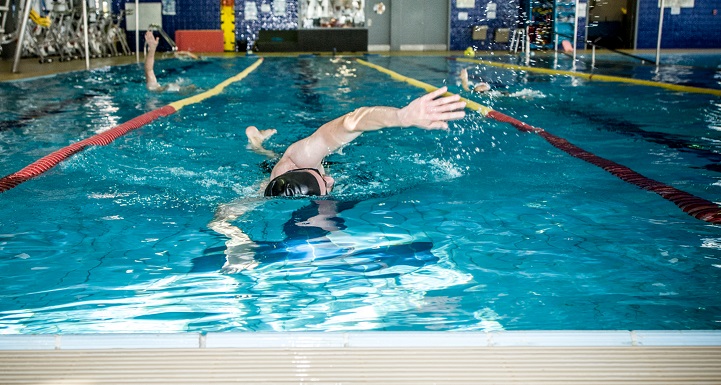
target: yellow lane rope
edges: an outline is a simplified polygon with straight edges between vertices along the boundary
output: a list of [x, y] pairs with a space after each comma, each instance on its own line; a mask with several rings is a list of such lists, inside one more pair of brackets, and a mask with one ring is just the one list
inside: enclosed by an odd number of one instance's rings
[[19, 171], [4, 177], [0, 178], [0, 193], [11, 189], [24, 182], [44, 173], [61, 162], [89, 146], [103, 146], [109, 144], [119, 137], [139, 128], [159, 118], [173, 114], [185, 106], [200, 102], [223, 91], [225, 87], [244, 78], [261, 64], [263, 60], [262, 58], [238, 74], [220, 83], [212, 89], [194, 96], [168, 104], [155, 110], [146, 113], [108, 130], [60, 149], [32, 163]]
[[224, 89], [224, 88], [233, 83], [243, 79], [258, 67], [263, 62], [263, 58], [259, 58], [257, 61], [238, 74], [220, 83], [213, 88], [209, 90], [185, 99], [184, 99], [168, 104], [177, 111], [188, 105], [198, 103], [210, 97], [220, 94]]
[[[438, 88], [427, 83], [399, 74], [398, 73], [377, 65], [360, 59], [356, 59], [357, 62], [364, 65], [375, 69], [390, 76], [395, 79], [409, 84], [423, 89], [428, 92], [436, 91]], [[474, 101], [461, 97], [461, 100], [465, 102], [467, 108], [478, 112], [485, 116], [492, 110], [491, 108], [480, 104]], [[451, 95], [448, 91], [445, 95]]]
[[[487, 107], [466, 99], [461, 99], [467, 103], [466, 107], [477, 111], [487, 117], [497, 121], [511, 124], [522, 132], [533, 132], [545, 139], [548, 143], [576, 158], [583, 160], [604, 170], [624, 181], [637, 186], [645, 190], [653, 192], [677, 205], [681, 210], [698, 219], [714, 224], [721, 224], [721, 206], [716, 203], [693, 195], [642, 175], [623, 165], [598, 156], [570, 143], [565, 139], [552, 134], [539, 127], [535, 127]], [[428, 92], [434, 91], [438, 88], [431, 85], [409, 77], [404, 76], [385, 68], [356, 58], [358, 63], [375, 69], [390, 76], [394, 79], [423, 89]]]
[[663, 88], [679, 92], [698, 93], [721, 96], [721, 90], [699, 87], [687, 86], [668, 83], [644, 80], [606, 75], [584, 73], [580, 72], [551, 69], [530, 67], [477, 59], [459, 58], [455, 58], [456, 61], [470, 63], [487, 65], [501, 68], [553, 75], [564, 75], [582, 78], [593, 81], [600, 81], [628, 83], [647, 86]]

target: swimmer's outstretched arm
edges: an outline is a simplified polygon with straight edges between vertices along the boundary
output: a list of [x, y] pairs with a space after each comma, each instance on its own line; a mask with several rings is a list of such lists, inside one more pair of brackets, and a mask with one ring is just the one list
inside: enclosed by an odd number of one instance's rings
[[152, 31], [148, 30], [145, 35], [145, 40], [147, 45], [148, 51], [145, 58], [144, 67], [146, 79], [146, 86], [148, 90], [156, 91], [162, 88], [158, 82], [154, 71], [155, 52], [159, 43], [159, 38], [155, 38]]
[[464, 117], [465, 102], [461, 101], [459, 95], [442, 96], [447, 90], [446, 86], [416, 99], [406, 106], [400, 109], [392, 107], [361, 107], [322, 126], [310, 136], [291, 145], [286, 151], [279, 163], [273, 171], [272, 177], [294, 168], [319, 167], [322, 160], [342, 146], [352, 141], [364, 132], [377, 130], [389, 127], [418, 127], [424, 129], [448, 129], [448, 121], [460, 119]]
[[198, 60], [201, 58], [189, 51], [176, 51], [174, 54], [175, 58], [186, 57], [196, 60]]

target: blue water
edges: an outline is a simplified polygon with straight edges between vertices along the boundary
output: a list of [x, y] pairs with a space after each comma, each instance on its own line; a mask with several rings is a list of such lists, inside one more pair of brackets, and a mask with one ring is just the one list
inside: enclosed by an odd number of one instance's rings
[[[445, 131], [391, 128], [365, 135], [328, 158], [328, 169], [338, 186], [327, 200], [258, 198], [258, 189], [273, 161], [246, 148], [245, 126], [279, 130], [265, 145], [276, 154], [329, 120], [364, 105], [402, 106], [423, 93], [349, 59], [315, 58], [269, 58], [254, 72], [219, 95], [129, 133], [109, 145], [87, 149], [40, 176], [0, 195], [0, 333], [178, 332], [243, 331], [626, 329], [718, 329], [721, 321], [721, 228], [695, 219], [657, 195], [624, 182], [601, 169], [563, 153], [539, 137], [471, 113]], [[441, 57], [376, 57], [368, 60], [414, 78], [459, 92], [457, 73], [466, 65], [474, 78], [491, 82], [495, 89], [527, 97], [463, 95], [568, 140], [586, 150], [629, 167], [642, 174], [711, 201], [721, 202], [721, 97], [674, 92], [663, 89], [518, 72], [449, 61]], [[188, 95], [146, 93], [140, 66], [134, 65], [0, 84], [0, 174], [8, 175], [49, 153]], [[160, 81], [188, 80], [204, 91], [255, 62], [254, 58], [208, 59], [198, 63], [163, 60], [156, 63]], [[674, 75], [678, 83], [720, 88], [718, 72], [686, 68]], [[646, 67], [613, 64], [614, 70], [649, 79], [656, 75]], [[227, 226], [224, 231], [213, 230], [220, 217]], [[571, 68], [566, 58], [558, 66]]]

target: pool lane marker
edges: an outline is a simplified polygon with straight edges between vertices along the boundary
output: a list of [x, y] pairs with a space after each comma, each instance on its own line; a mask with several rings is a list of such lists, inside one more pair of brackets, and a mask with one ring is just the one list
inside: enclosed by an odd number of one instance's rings
[[[597, 166], [614, 175], [624, 181], [635, 185], [645, 190], [653, 192], [674, 203], [682, 210], [688, 214], [700, 220], [715, 224], [721, 224], [721, 205], [696, 196], [644, 176], [623, 165], [598, 156], [575, 145], [562, 138], [547, 132], [541, 128], [532, 126], [502, 113], [465, 98], [461, 98], [466, 104], [466, 108], [478, 112], [482, 115], [500, 122], [508, 123], [523, 132], [536, 133], [552, 145], [575, 157]], [[429, 93], [439, 88], [428, 84], [402, 75], [378, 65], [370, 63], [360, 59], [355, 59], [359, 63], [375, 69], [390, 76], [395, 79], [423, 89]]]
[[465, 58], [448, 58], [451, 60], [462, 62], [486, 65], [507, 69], [538, 73], [550, 75], [564, 75], [582, 78], [592, 81], [616, 82], [663, 88], [680, 92], [708, 94], [721, 96], [721, 90], [708, 88], [688, 86], [661, 82], [613, 76], [552, 69], [530, 67], [491, 61]]
[[225, 80], [209, 90], [185, 99], [180, 100], [141, 115], [106, 131], [65, 147], [45, 156], [16, 172], [0, 179], [0, 193], [7, 191], [26, 181], [42, 174], [74, 154], [79, 152], [89, 146], [105, 146], [120, 137], [159, 118], [170, 115], [189, 105], [194, 104], [221, 93], [228, 85], [241, 80], [254, 70], [264, 61], [260, 58], [246, 69], [234, 76]]

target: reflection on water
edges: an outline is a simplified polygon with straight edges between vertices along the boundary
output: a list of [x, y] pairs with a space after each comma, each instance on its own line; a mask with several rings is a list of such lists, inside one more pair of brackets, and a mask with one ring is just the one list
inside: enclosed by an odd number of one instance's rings
[[721, 102], [711, 102], [710, 107], [706, 116], [706, 119], [708, 123], [710, 128], [717, 131], [721, 131]]
[[[401, 316], [409, 310], [417, 311], [426, 305], [425, 292], [445, 289], [467, 282], [471, 276], [458, 271], [442, 252], [434, 249], [432, 242], [420, 240], [411, 234], [395, 233], [390, 229], [368, 231], [367, 227], [357, 230], [348, 226], [340, 214], [355, 207], [359, 201], [341, 202], [329, 200], [311, 201], [289, 214], [288, 220], [282, 224], [283, 239], [275, 242], [253, 240], [239, 228], [229, 224], [249, 210], [258, 209], [262, 202], [237, 202], [220, 208], [210, 227], [228, 237], [222, 269], [225, 273], [242, 275], [239, 280], [251, 280], [244, 294], [253, 298], [252, 305], [257, 315], [248, 317], [277, 330], [373, 330], [386, 328], [396, 323], [387, 319]], [[210, 259], [196, 260], [194, 270], [221, 270], [220, 262], [215, 258], [215, 266], [209, 265]], [[435, 323], [424, 318], [410, 323], [421, 322], [430, 328]]]

